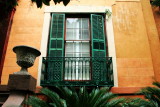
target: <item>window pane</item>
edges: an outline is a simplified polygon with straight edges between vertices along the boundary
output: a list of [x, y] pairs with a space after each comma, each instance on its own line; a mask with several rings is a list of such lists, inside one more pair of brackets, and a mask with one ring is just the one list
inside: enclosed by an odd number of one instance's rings
[[73, 43], [71, 42], [66, 42], [66, 49], [65, 47], [66, 51], [65, 49], [66, 52], [72, 52], [70, 53], [74, 52], [73, 47]]
[[81, 32], [82, 37], [81, 35], [82, 39], [83, 40], [89, 40], [89, 30], [87, 29], [83, 29]]
[[75, 42], [74, 45], [74, 51], [76, 52], [80, 52], [81, 48], [81, 43], [79, 42]]
[[83, 18], [82, 21], [82, 28], [84, 29], [88, 29], [89, 27], [89, 23], [88, 25], [89, 21], [87, 18]]
[[79, 52], [75, 52], [74, 55], [74, 57], [82, 57], [81, 53]]
[[79, 19], [77, 18], [67, 18], [66, 25], [67, 23], [66, 27], [69, 28], [79, 28]]
[[74, 55], [71, 57], [84, 57], [82, 56], [87, 57], [89, 57], [90, 53], [90, 49], [89, 42], [83, 42], [79, 41], [73, 42], [69, 41], [71, 42], [66, 42], [66, 48], [65, 52], [66, 50], [66, 54], [69, 58], [69, 55], [67, 55], [72, 53]]
[[66, 53], [65, 56], [68, 57], [74, 57], [73, 53]]
[[89, 40], [89, 22], [88, 18], [68, 18], [66, 24], [67, 24], [66, 27], [67, 25], [66, 32], [66, 40]]
[[82, 53], [82, 57], [90, 57], [90, 53]]
[[79, 36], [81, 36], [80, 33], [79, 29], [66, 29], [67, 34], [66, 39], [67, 40], [80, 40], [81, 37]]
[[88, 52], [88, 54], [90, 50], [89, 47], [89, 42], [82, 42], [82, 48], [81, 52]]
[[71, 29], [66, 29], [67, 37], [66, 35], [66, 40], [73, 40], [74, 39], [73, 30]]

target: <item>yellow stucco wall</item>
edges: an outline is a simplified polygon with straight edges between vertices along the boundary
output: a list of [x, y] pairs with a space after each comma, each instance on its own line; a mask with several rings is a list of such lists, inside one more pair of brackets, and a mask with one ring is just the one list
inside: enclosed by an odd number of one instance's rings
[[[149, 3], [149, 1], [141, 0], [99, 0], [98, 2], [95, 0], [72, 0], [67, 6], [75, 5], [92, 6], [112, 6], [112, 14], [113, 24], [115, 43], [117, 62], [118, 84], [119, 87], [142, 87], [147, 86], [152, 84], [152, 80], [153, 81], [160, 77], [155, 75], [159, 75], [158, 71], [160, 63], [157, 59], [156, 61], [156, 56], [160, 56], [159, 42], [157, 31], [155, 28], [155, 24]], [[2, 84], [7, 84], [8, 80], [8, 75], [19, 70], [20, 68], [16, 63], [15, 55], [12, 51], [12, 48], [17, 45], [29, 45], [34, 47], [40, 49], [41, 38], [42, 32], [44, 12], [44, 9], [37, 9], [35, 5], [31, 6], [31, 3], [27, 0], [21, 0], [14, 16], [12, 28], [9, 40], [3, 71], [1, 81], [2, 79]], [[38, 66], [38, 59], [36, 59], [35, 65], [29, 69], [31, 75], [37, 78]], [[156, 38], [151, 38], [153, 34]], [[151, 24], [152, 28], [149, 27]], [[54, 5], [53, 3], [50, 5]], [[149, 14], [146, 13], [149, 12]]]
[[119, 83], [118, 81], [119, 86], [143, 86], [150, 85], [152, 82], [154, 78], [154, 72], [152, 62], [151, 54], [146, 29], [143, 12], [141, 2], [117, 2], [115, 6], [113, 6], [113, 22], [115, 37], [116, 52], [117, 56], [117, 61], [118, 77]]
[[[14, 46], [19, 45], [27, 45], [35, 47], [35, 48], [40, 49], [41, 36], [42, 32], [43, 20], [43, 9], [37, 9], [36, 6], [31, 6], [31, 2], [28, 0], [20, 0], [19, 2], [19, 6], [17, 6], [16, 11], [14, 17], [9, 40], [6, 54], [5, 58], [4, 65], [2, 73], [2, 79], [1, 77], [2, 83], [0, 84], [7, 84], [8, 82], [8, 78], [10, 73], [11, 74], [20, 70], [20, 68], [16, 63], [16, 55], [12, 50]], [[33, 77], [37, 78], [38, 66], [38, 58], [35, 62], [35, 63], [34, 67], [29, 68], [30, 73]]]

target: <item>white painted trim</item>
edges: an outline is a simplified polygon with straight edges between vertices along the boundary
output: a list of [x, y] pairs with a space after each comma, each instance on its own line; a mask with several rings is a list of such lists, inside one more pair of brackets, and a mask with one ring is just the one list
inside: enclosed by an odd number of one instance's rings
[[38, 75], [37, 82], [37, 86], [40, 86], [40, 82], [41, 72], [42, 61], [42, 57], [46, 57], [47, 55], [47, 51], [48, 39], [49, 35], [50, 21], [50, 17], [51, 19], [50, 13], [45, 13], [44, 16], [43, 31], [42, 31], [41, 46], [40, 50], [41, 52], [41, 56], [39, 58]]
[[141, 0], [116, 0], [116, 2], [139, 2]]
[[[118, 87], [118, 81], [117, 70], [116, 55], [115, 43], [114, 38], [114, 33], [113, 29], [112, 16], [108, 19], [105, 20], [107, 20], [106, 23], [106, 28], [107, 36], [106, 34], [107, 38], [108, 42], [107, 40], [108, 44], [108, 51], [109, 57], [112, 57], [113, 69], [114, 82], [114, 86], [117, 87]], [[107, 8], [112, 12], [111, 6], [110, 8]]]
[[[50, 21], [50, 14], [51, 12], [58, 13], [79, 13], [77, 12], [82, 13], [104, 13], [106, 9], [110, 9], [108, 10], [112, 11], [112, 8], [109, 6], [66, 6], [68, 7], [62, 6], [47, 6], [45, 9], [44, 21], [42, 37], [41, 44], [41, 54], [42, 54], [39, 60], [38, 78], [37, 83], [38, 87], [40, 84], [41, 67], [42, 65], [42, 57], [46, 57], [47, 47], [49, 33]], [[116, 55], [115, 47], [114, 36], [112, 20], [112, 16], [107, 22], [106, 20], [107, 26], [106, 28], [107, 32], [108, 45], [109, 57], [112, 57], [113, 59], [113, 65], [114, 83], [115, 87], [118, 87], [118, 81], [117, 72]]]
[[106, 9], [110, 8], [107, 6], [79, 6], [75, 5], [71, 6], [61, 6], [55, 5], [57, 6], [46, 6], [45, 8], [45, 12], [49, 12], [50, 14], [50, 12], [59, 13], [100, 13], [98, 12], [104, 13]]

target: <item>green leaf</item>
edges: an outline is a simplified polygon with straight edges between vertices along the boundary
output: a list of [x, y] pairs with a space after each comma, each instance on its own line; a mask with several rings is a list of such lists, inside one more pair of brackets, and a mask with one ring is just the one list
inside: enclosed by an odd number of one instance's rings
[[[156, 87], [160, 88], [160, 83], [158, 82], [153, 82], [153, 85], [158, 86]], [[160, 0], [159, 0], [159, 1], [160, 1]]]
[[41, 8], [42, 6], [42, 0], [36, 0], [36, 4], [38, 8]]
[[48, 6], [50, 5], [50, 0], [42, 0], [43, 3]]
[[63, 4], [66, 6], [70, 1], [71, 0], [63, 0]]
[[62, 107], [61, 99], [58, 94], [46, 88], [43, 88], [41, 91], [41, 92], [50, 98], [56, 105], [56, 106], [61, 107]]
[[27, 99], [26, 104], [31, 105], [33, 107], [49, 107], [49, 105], [44, 101], [36, 97], [32, 96], [30, 96], [28, 100]]

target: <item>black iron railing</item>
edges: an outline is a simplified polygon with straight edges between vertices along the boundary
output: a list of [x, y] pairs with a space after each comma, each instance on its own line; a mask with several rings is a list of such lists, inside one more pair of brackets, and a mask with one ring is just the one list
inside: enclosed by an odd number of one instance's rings
[[41, 86], [113, 86], [113, 73], [112, 58], [110, 57], [43, 57], [42, 64], [41, 82]]

